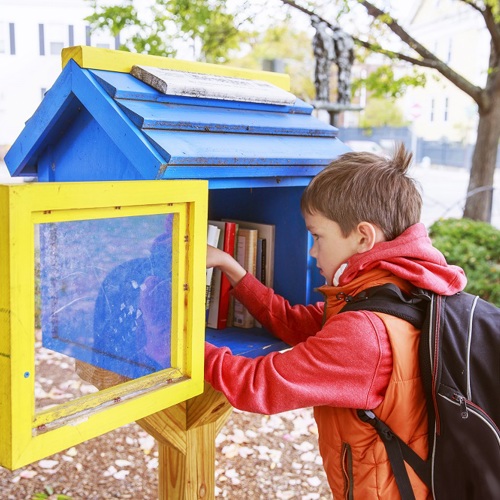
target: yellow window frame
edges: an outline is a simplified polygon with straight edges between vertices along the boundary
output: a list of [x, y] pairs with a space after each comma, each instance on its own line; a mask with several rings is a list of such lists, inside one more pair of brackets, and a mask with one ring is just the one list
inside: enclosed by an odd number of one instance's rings
[[[205, 325], [205, 286], [194, 285], [205, 282], [208, 181], [122, 181], [115, 182], [35, 183], [0, 186], [0, 465], [13, 470], [198, 395], [203, 391], [203, 361]], [[175, 213], [172, 248], [172, 328], [171, 367], [46, 409], [35, 410], [35, 255], [34, 242], [36, 225], [41, 223]]]

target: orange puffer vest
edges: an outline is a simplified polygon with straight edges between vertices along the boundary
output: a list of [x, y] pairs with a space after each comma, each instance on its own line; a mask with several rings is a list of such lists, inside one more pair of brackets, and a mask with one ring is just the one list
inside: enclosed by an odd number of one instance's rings
[[[338, 408], [323, 406], [314, 409], [319, 435], [319, 446], [328, 480], [335, 499], [345, 498], [358, 500], [373, 499], [391, 500], [400, 498], [397, 486], [383, 442], [373, 428], [359, 419], [355, 409]], [[393, 355], [393, 370], [384, 400], [373, 412], [422, 457], [426, 457], [428, 448], [427, 425], [427, 415], [418, 362], [418, 350], [420, 331], [401, 319], [389, 315], [376, 313], [384, 323], [388, 333]], [[407, 464], [407, 469], [417, 500], [432, 498], [428, 489]], [[338, 303], [332, 306], [333, 311], [326, 311], [326, 317], [339, 311]]]

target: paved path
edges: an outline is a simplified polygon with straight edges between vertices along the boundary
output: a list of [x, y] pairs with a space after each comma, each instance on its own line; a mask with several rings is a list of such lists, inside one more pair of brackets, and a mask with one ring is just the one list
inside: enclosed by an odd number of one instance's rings
[[[464, 169], [452, 167], [433, 166], [428, 168], [420, 167], [413, 167], [410, 174], [419, 182], [423, 190], [423, 202], [422, 222], [428, 226], [438, 218], [462, 217], [469, 178], [469, 172]], [[492, 215], [492, 222], [496, 227], [500, 228], [500, 170], [497, 168], [494, 185], [495, 188]]]

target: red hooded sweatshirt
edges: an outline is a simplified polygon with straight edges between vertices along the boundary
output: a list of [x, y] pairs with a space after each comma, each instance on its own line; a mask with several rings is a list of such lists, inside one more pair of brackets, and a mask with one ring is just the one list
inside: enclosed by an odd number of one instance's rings
[[[233, 293], [266, 329], [293, 347], [285, 352], [276, 352], [254, 359], [232, 355], [228, 348], [218, 348], [206, 342], [205, 355], [205, 379], [217, 390], [223, 392], [231, 404], [238, 409], [265, 414], [270, 414], [311, 406], [328, 406], [348, 408], [374, 409], [382, 402], [392, 371], [392, 353], [385, 325], [377, 315], [369, 312], [347, 313], [331, 316], [324, 322], [325, 303], [321, 302], [306, 306], [292, 306], [248, 273], [234, 289]], [[430, 290], [443, 295], [452, 295], [464, 289], [466, 279], [462, 269], [447, 264], [443, 255], [433, 247], [423, 224], [415, 224], [395, 239], [377, 244], [370, 251], [352, 256], [339, 279], [339, 287], [324, 286], [321, 290], [331, 297], [342, 291], [354, 294], [366, 288], [389, 282], [408, 288], [412, 285]]]
[[[335, 286], [321, 286], [326, 302], [313, 305], [291, 307], [288, 302], [247, 274], [235, 288], [234, 294], [266, 328], [294, 347], [284, 353], [272, 353], [256, 359], [233, 356], [227, 348], [217, 348], [207, 343], [205, 376], [214, 388], [224, 393], [232, 405], [240, 409], [261, 413], [274, 413], [301, 407], [313, 406], [319, 434], [319, 446], [328, 480], [335, 498], [399, 498], [397, 487], [383, 444], [372, 428], [359, 420], [354, 409], [371, 409], [423, 458], [427, 453], [427, 421], [417, 359], [419, 332], [407, 322], [391, 316], [365, 311], [338, 313], [345, 303], [343, 297], [356, 294], [369, 287], [391, 282], [408, 291], [412, 285], [448, 296], [462, 290], [467, 281], [461, 268], [448, 265], [440, 252], [433, 248], [424, 226], [417, 223], [394, 240], [377, 244], [371, 251], [351, 257], [335, 275]], [[431, 497], [428, 490], [410, 469], [410, 477], [416, 498], [421, 500]]]

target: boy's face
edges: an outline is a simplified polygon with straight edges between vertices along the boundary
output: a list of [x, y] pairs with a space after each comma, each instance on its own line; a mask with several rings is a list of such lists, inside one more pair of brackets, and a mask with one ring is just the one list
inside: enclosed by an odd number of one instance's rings
[[347, 237], [343, 236], [338, 224], [318, 213], [304, 215], [306, 226], [313, 237], [314, 243], [310, 251], [310, 255], [316, 260], [317, 266], [320, 270], [320, 274], [324, 277], [327, 285], [332, 285], [333, 278], [339, 267], [353, 255], [359, 251], [359, 241], [355, 230]]

